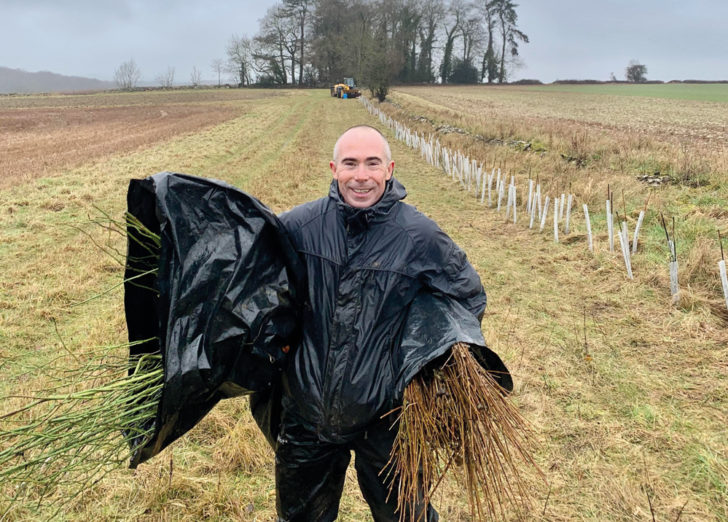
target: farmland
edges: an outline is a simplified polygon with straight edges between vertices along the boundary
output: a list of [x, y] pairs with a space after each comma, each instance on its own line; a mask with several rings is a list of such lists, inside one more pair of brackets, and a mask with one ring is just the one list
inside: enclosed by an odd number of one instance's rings
[[574, 93], [625, 96], [636, 96], [661, 99], [673, 99], [723, 103], [728, 102], [728, 85], [724, 83], [720, 84], [691, 84], [673, 83], [671, 84], [598, 84], [594, 85], [582, 84], [557, 84], [541, 86], [528, 86], [529, 91], [560, 92], [570, 92]]
[[232, 103], [240, 99], [270, 96], [266, 93], [230, 93], [222, 97], [214, 91], [205, 96], [191, 95], [196, 93], [148, 93], [136, 96], [128, 93], [54, 96], [5, 96], [0, 99], [0, 120], [3, 124], [3, 140], [0, 144], [0, 187], [6, 186], [18, 177], [26, 179], [82, 164], [89, 159], [94, 159], [152, 144], [179, 133], [196, 131], [239, 115], [240, 108]]
[[[522, 222], [512, 224], [393, 137], [389, 130], [397, 176], [409, 190], [407, 201], [431, 217], [461, 245], [480, 274], [490, 300], [483, 324], [486, 339], [511, 369], [517, 386], [513, 398], [536, 432], [536, 458], [547, 477], [546, 484], [531, 476], [535, 500], [528, 520], [728, 520], [728, 316], [717, 276], [718, 230], [728, 237], [728, 112], [722, 85], [699, 99], [625, 94], [581, 87], [577, 91], [536, 87], [411, 87], [395, 89], [380, 109], [391, 118], [518, 179], [520, 204], [529, 175], [553, 196], [568, 191], [592, 210], [596, 252], [587, 250], [583, 217], [576, 213], [572, 232], [558, 243]], [[180, 92], [0, 97], [0, 395], [40, 390], [51, 381], [36, 368], [73, 365], [97, 346], [119, 345], [126, 341], [121, 289], [122, 267], [100, 252], [95, 242], [124, 252], [124, 238], [110, 236], [90, 222], [99, 210], [121, 217], [128, 181], [166, 169], [222, 179], [249, 192], [278, 212], [327, 193], [331, 147], [341, 131], [356, 123], [380, 124], [358, 102], [331, 99], [326, 91], [184, 91]], [[136, 471], [117, 470], [71, 503], [68, 520], [274, 520], [273, 456], [251, 421], [245, 399], [224, 401], [192, 432]], [[633, 230], [636, 214], [646, 206], [647, 216], [633, 265], [635, 281], [627, 280], [621, 258], [607, 250], [603, 207], [608, 185], [615, 193], [615, 205]], [[681, 290], [679, 301], [671, 303], [664, 232], [658, 222], [660, 212], [676, 221]], [[456, 484], [447, 483], [436, 502], [444, 520], [470, 520]], [[350, 468], [340, 519], [370, 519]], [[651, 187], [636, 177], [658, 173], [663, 182]], [[21, 509], [10, 514], [10, 520], [30, 517]], [[6, 400], [0, 414], [18, 403]]]

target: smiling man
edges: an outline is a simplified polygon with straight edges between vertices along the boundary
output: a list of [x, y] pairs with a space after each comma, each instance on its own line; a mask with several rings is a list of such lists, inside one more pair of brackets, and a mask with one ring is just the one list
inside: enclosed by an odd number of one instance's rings
[[[407, 192], [393, 176], [394, 165], [387, 140], [376, 128], [363, 125], [349, 129], [337, 140], [330, 166], [333, 177], [328, 197], [298, 206], [280, 217], [306, 267], [308, 279], [304, 308], [302, 338], [282, 379], [283, 389], [281, 423], [276, 445], [276, 480], [278, 521], [332, 521], [336, 519], [346, 471], [353, 450], [359, 486], [376, 522], [400, 520], [396, 508], [397, 484], [388, 496], [389, 485], [381, 471], [387, 464], [396, 433], [391, 418], [381, 417], [397, 406], [394, 387], [397, 376], [392, 364], [410, 304], [421, 289], [442, 293], [458, 301], [477, 317], [482, 317], [487, 299], [479, 278], [463, 252], [434, 222], [403, 201]], [[437, 511], [423, 502], [415, 519], [437, 521]]]
[[389, 146], [385, 138], [374, 128], [363, 126], [359, 126], [351, 129], [343, 134], [337, 141], [334, 148], [334, 158], [330, 163], [330, 167], [333, 173], [333, 177], [337, 182], [339, 193], [345, 202], [354, 208], [366, 208], [375, 204], [383, 195], [387, 182], [391, 179], [394, 167]]

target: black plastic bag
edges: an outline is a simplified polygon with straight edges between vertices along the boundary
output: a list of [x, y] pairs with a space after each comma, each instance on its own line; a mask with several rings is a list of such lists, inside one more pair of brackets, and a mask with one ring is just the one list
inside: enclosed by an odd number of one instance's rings
[[441, 294], [421, 291], [410, 306], [394, 363], [397, 370], [396, 378], [395, 399], [400, 403], [406, 387], [417, 374], [427, 366], [447, 357], [453, 345], [457, 343], [468, 344], [473, 355], [480, 365], [487, 370], [505, 392], [513, 391], [513, 381], [505, 365], [498, 355], [487, 347], [477, 318], [455, 300]]
[[305, 281], [303, 268], [276, 216], [256, 199], [224, 182], [165, 172], [145, 179], [131, 181], [128, 194], [128, 211], [161, 238], [157, 273], [138, 277], [150, 265], [148, 248], [136, 241], [129, 239], [125, 289], [125, 307], [130, 343], [154, 338], [131, 348], [131, 355], [161, 352], [164, 375], [164, 385], [151, 441], [137, 441], [130, 465], [134, 467], [153, 456], [194, 426], [220, 399], [255, 392], [269, 393], [298, 336], [299, 285]]

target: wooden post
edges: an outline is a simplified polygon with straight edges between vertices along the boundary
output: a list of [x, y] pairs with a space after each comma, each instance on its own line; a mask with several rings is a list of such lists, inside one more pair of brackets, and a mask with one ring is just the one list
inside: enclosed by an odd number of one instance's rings
[[611, 202], [608, 198], [606, 201], [606, 215], [608, 231], [609, 243], [610, 252], [614, 252], [613, 218], [611, 206]]

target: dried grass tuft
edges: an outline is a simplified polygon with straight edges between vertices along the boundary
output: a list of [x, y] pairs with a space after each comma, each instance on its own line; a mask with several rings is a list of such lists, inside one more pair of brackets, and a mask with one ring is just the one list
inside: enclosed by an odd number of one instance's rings
[[693, 246], [689, 252], [687, 261], [684, 265], [681, 276], [684, 281], [692, 285], [697, 285], [707, 290], [712, 294], [718, 294], [721, 288], [719, 277], [716, 267], [719, 257], [719, 252], [714, 238], [701, 238], [696, 239]]
[[471, 515], [477, 519], [504, 520], [508, 506], [520, 511], [529, 508], [531, 495], [521, 472], [521, 464], [535, 468], [542, 475], [531, 455], [528, 425], [491, 375], [472, 356], [466, 344], [453, 345], [449, 358], [439, 369], [419, 374], [405, 389], [403, 406], [398, 410], [399, 429], [386, 471], [388, 478], [398, 477], [400, 481], [392, 481], [390, 495], [396, 483], [400, 520], [417, 520], [419, 508], [430, 501], [445, 475], [452, 469], [466, 491]]

